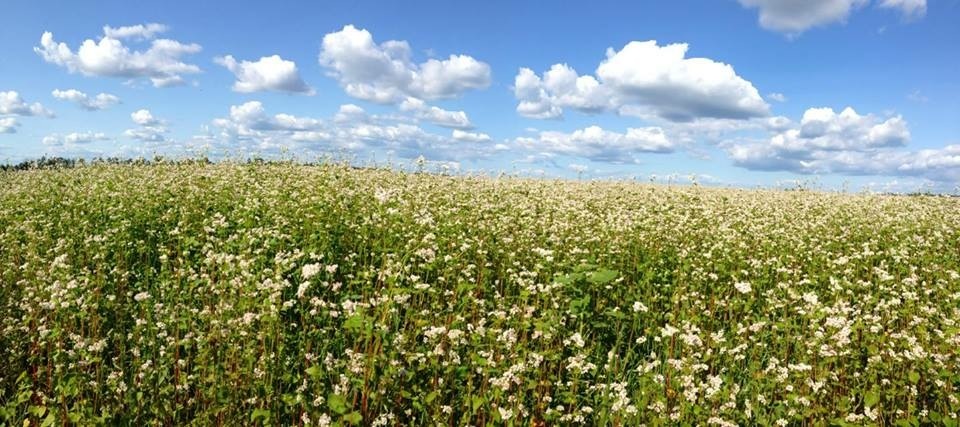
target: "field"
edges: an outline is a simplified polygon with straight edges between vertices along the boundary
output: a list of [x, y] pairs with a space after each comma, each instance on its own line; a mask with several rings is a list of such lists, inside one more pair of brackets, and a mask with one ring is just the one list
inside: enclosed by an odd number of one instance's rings
[[755, 191], [618, 182], [560, 181], [497, 177], [456, 177], [325, 164], [183, 164], [103, 165], [0, 173], [0, 424], [241, 425], [721, 425], [958, 425], [960, 402], [960, 200], [950, 197], [861, 195], [808, 191]]

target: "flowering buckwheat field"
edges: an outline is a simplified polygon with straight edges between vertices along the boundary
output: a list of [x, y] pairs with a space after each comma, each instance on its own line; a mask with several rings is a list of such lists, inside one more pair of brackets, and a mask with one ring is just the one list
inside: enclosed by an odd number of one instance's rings
[[848, 195], [804, 191], [753, 191], [616, 183], [441, 176], [327, 166], [224, 164], [101, 166], [0, 173], [0, 424], [22, 424], [383, 425], [957, 425], [960, 389], [960, 202], [951, 198]]

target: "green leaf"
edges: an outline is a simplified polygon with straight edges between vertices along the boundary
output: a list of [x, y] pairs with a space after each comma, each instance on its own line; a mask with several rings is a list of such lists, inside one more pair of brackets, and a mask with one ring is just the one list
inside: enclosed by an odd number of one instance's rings
[[261, 409], [255, 409], [251, 414], [250, 420], [255, 422], [259, 419], [265, 420], [270, 418], [271, 413], [268, 409], [264, 409], [260, 408]]
[[871, 408], [876, 406], [880, 399], [880, 394], [874, 389], [873, 389], [865, 393], [864, 398], [864, 405]]
[[363, 420], [362, 415], [355, 411], [344, 416], [344, 420], [353, 425], [355, 425], [360, 424]]
[[473, 412], [475, 412], [483, 405], [484, 401], [483, 397], [479, 396], [473, 396], [471, 399], [471, 407]]
[[425, 403], [429, 404], [434, 400], [435, 400], [438, 395], [439, 394], [435, 391], [432, 392], [425, 396], [424, 401]]
[[317, 365], [313, 365], [305, 370], [306, 374], [310, 376], [315, 378], [320, 376], [322, 372], [322, 369]]
[[330, 393], [327, 397], [327, 405], [329, 409], [338, 414], [342, 414], [346, 413], [347, 409], [346, 401], [344, 397], [338, 394]]
[[908, 375], [908, 379], [909, 379], [911, 383], [915, 384], [919, 382], [920, 378], [920, 374], [915, 371], [910, 371]]
[[344, 321], [343, 327], [349, 331], [353, 332], [357, 332], [361, 331], [364, 327], [365, 321], [364, 316], [360, 314], [356, 314], [351, 316]]
[[41, 427], [49, 427], [49, 426], [53, 425], [56, 420], [55, 414], [51, 411], [46, 417], [41, 424]]
[[595, 284], [606, 284], [614, 280], [619, 274], [617, 271], [608, 269], [599, 269], [599, 270], [592, 272], [587, 275], [587, 279], [590, 283]]

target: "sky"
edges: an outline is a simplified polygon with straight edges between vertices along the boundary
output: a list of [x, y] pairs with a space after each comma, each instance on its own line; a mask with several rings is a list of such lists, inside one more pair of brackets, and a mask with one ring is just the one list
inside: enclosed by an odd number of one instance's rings
[[809, 187], [863, 191], [958, 191], [960, 175], [960, 0], [699, 0], [611, 2], [419, 1], [232, 2], [158, 1], [45, 2], [7, 0], [0, 23], [0, 162], [14, 163], [43, 156], [83, 157], [168, 157], [340, 159], [362, 164], [415, 165], [418, 158], [431, 170], [470, 173], [506, 173], [546, 177], [653, 180], [747, 187]]

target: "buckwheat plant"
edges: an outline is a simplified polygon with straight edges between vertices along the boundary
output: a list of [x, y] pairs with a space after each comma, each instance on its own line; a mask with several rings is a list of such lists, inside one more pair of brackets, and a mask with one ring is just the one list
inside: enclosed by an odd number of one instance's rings
[[0, 425], [517, 425], [719, 425], [957, 425], [960, 406], [960, 200], [954, 198], [723, 189], [614, 182], [539, 180], [510, 177], [448, 176], [322, 164], [185, 163], [93, 166], [0, 173]]

